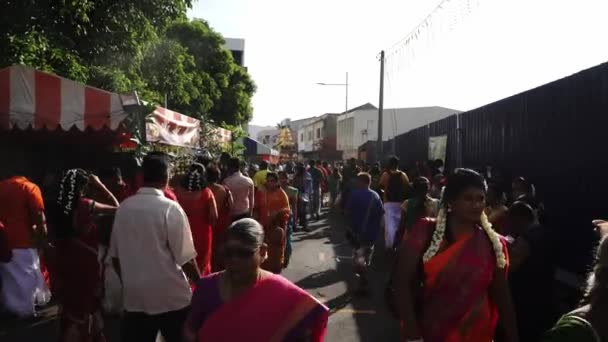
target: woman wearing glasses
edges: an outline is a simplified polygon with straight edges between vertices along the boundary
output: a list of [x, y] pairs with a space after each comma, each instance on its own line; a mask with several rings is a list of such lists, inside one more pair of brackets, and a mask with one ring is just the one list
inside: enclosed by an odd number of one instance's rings
[[226, 342], [239, 341], [266, 342], [271, 341], [307, 341], [316, 342], [323, 341], [328, 317], [328, 309], [313, 297], [281, 276], [262, 270], [261, 265], [267, 254], [267, 246], [264, 242], [264, 230], [258, 222], [252, 219], [242, 219], [233, 223], [226, 232], [226, 242], [223, 249], [226, 270], [201, 279], [192, 298], [191, 311], [185, 325], [185, 342], [202, 341]]

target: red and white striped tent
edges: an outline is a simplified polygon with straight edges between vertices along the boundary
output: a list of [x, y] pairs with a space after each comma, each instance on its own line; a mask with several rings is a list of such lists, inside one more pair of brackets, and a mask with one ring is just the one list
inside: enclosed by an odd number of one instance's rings
[[200, 140], [200, 121], [196, 119], [174, 111], [161, 107], [156, 107], [154, 111], [150, 114], [146, 123], [146, 141], [178, 146], [195, 148], [199, 146]]
[[184, 147], [198, 148], [200, 144], [201, 125], [208, 125], [211, 130], [213, 138], [218, 142], [223, 144], [232, 142], [232, 132], [226, 129], [203, 123], [199, 120], [177, 112], [158, 106], [157, 106], [154, 111], [150, 114], [146, 123], [146, 141]]
[[32, 128], [36, 130], [44, 129], [51, 130], [61, 129], [66, 131], [74, 127], [81, 131], [90, 128], [94, 130], [105, 128], [116, 130], [127, 115], [123, 108], [122, 100], [120, 95], [82, 84], [77, 82], [20, 65], [0, 69], [0, 129], [7, 130], [15, 128], [22, 129]]

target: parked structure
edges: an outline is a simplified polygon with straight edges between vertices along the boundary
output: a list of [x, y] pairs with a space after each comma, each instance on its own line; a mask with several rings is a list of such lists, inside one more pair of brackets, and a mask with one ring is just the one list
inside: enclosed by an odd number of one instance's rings
[[296, 120], [292, 120], [288, 118], [281, 121], [280, 125], [283, 127], [289, 127], [290, 131], [291, 131], [291, 135], [295, 144], [295, 151], [299, 151], [300, 138], [298, 135], [299, 130], [304, 126], [313, 121], [317, 119], [317, 117], [308, 118]]
[[[342, 152], [343, 159], [355, 158], [359, 157], [359, 147], [369, 141], [377, 141], [378, 125], [378, 109], [370, 104], [352, 109], [345, 113], [340, 114], [337, 119], [337, 149]], [[420, 107], [418, 108], [403, 108], [385, 109], [383, 113], [383, 135], [382, 140], [387, 141], [399, 135], [407, 132], [418, 127], [423, 126], [446, 117], [461, 112], [453, 109], [438, 107]]]

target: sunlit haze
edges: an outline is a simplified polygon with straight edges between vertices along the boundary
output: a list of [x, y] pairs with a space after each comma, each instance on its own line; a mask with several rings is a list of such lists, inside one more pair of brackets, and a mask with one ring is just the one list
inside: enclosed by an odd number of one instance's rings
[[[421, 0], [396, 1], [330, 0], [289, 1], [281, 0], [199, 0], [189, 12], [190, 17], [203, 18], [217, 31], [226, 37], [245, 38], [245, 63], [258, 87], [254, 100], [253, 124], [273, 125], [288, 117], [295, 119], [345, 110], [344, 87], [319, 86], [317, 82], [344, 83], [345, 72], [349, 71], [349, 108], [368, 102], [378, 104], [379, 70], [378, 53], [384, 49], [391, 55], [391, 47], [415, 28], [441, 1]], [[452, 27], [440, 34], [422, 34], [410, 46], [414, 54], [394, 54], [387, 59], [385, 107], [441, 106], [462, 110], [471, 109], [566, 76], [608, 60], [608, 46], [605, 42], [608, 31], [608, 2], [598, 0], [564, 1], [560, 0], [450, 0], [452, 8], [472, 8], [455, 23], [440, 23]]]

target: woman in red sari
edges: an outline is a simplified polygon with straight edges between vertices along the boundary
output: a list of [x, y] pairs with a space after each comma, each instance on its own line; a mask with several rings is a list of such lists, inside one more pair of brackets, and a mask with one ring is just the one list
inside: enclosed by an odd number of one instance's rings
[[486, 185], [484, 179], [474, 171], [466, 169], [457, 169], [448, 179], [437, 220], [423, 219], [416, 224], [404, 239], [400, 254], [398, 279], [399, 285], [397, 292], [399, 314], [401, 319], [404, 341], [447, 342], [490, 342], [494, 340], [496, 324], [500, 316], [505, 342], [517, 341], [517, 332], [513, 308], [507, 283], [508, 259], [505, 240], [493, 230], [484, 213]]
[[[60, 342], [105, 342], [101, 312], [102, 287], [101, 268], [98, 257], [98, 233], [94, 219], [97, 214], [110, 214], [114, 213], [119, 204], [114, 196], [97, 177], [79, 169], [73, 169], [67, 171], [61, 181], [55, 210], [50, 219], [56, 233], [54, 247], [50, 250], [55, 254], [50, 268], [54, 278], [53, 284], [60, 306]], [[84, 197], [87, 187], [91, 187], [100, 194], [107, 204], [103, 204]]]
[[223, 262], [220, 251], [220, 247], [225, 241], [225, 232], [228, 226], [231, 222], [230, 212], [233, 204], [233, 199], [232, 194], [228, 187], [218, 183], [221, 178], [221, 173], [218, 167], [214, 165], [210, 165], [207, 169], [207, 175], [208, 187], [213, 193], [217, 204], [218, 218], [217, 223], [214, 227], [212, 249], [212, 271], [217, 272], [224, 269]]
[[264, 232], [262, 226], [253, 219], [241, 219], [230, 226], [227, 231], [227, 239], [223, 248], [226, 270], [201, 279], [198, 283], [192, 299], [191, 310], [185, 324], [184, 342], [233, 342], [238, 341], [261, 342], [296, 342], [300, 341], [313, 342], [323, 341], [328, 318], [328, 308], [306, 292], [279, 275], [262, 270], [261, 265], [267, 254], [267, 247], [264, 241]]
[[277, 173], [272, 172], [268, 172], [266, 180], [266, 185], [257, 191], [255, 201], [254, 215], [257, 220], [264, 228], [265, 235], [268, 248], [268, 257], [261, 267], [278, 275], [283, 269], [286, 244], [286, 230], [289, 218], [290, 212], [289, 200], [287, 194], [281, 189]]
[[191, 166], [189, 171], [183, 179], [180, 191], [178, 191], [177, 196], [178, 201], [184, 210], [189, 220], [190, 227], [195, 248], [197, 255], [196, 259], [198, 268], [203, 276], [211, 273], [212, 239], [213, 231], [213, 227], [217, 222], [218, 215], [214, 194], [207, 186], [206, 175], [206, 169], [202, 164], [194, 163]]

